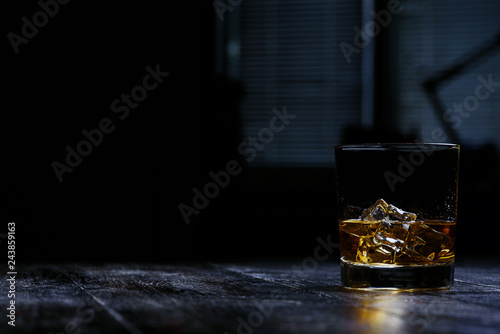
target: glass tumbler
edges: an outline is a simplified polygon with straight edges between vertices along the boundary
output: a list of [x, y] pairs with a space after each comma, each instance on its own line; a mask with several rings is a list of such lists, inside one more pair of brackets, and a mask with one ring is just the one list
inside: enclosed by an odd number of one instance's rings
[[344, 145], [335, 147], [335, 161], [342, 284], [348, 288], [379, 289], [432, 289], [452, 287], [454, 275], [459, 158], [460, 146], [455, 144], [421, 143], [378, 143], [374, 144]]

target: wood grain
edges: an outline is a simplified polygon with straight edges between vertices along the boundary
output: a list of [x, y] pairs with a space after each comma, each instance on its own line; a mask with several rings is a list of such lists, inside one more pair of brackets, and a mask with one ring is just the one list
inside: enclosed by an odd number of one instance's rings
[[[6, 316], [0, 325], [2, 333], [134, 333], [401, 333], [500, 333], [500, 268], [498, 259], [481, 260], [469, 259], [457, 263], [455, 284], [451, 289], [416, 292], [375, 292], [343, 289], [340, 285], [340, 272], [338, 262], [326, 261], [308, 270], [301, 269], [302, 259], [295, 261], [277, 261], [234, 263], [176, 264], [73, 264], [57, 265], [35, 264], [19, 268], [16, 289], [17, 320], [15, 329], [7, 325]], [[1, 278], [0, 306], [8, 304], [6, 277]]]

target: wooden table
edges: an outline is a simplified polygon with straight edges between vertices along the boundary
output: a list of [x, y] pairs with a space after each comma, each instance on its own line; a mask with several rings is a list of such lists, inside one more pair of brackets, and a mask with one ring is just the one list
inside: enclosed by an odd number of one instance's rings
[[[194, 333], [440, 333], [500, 333], [500, 259], [477, 260], [465, 258], [457, 263], [455, 285], [449, 290], [414, 292], [378, 292], [346, 290], [340, 286], [339, 265], [332, 261], [319, 262], [307, 259], [236, 263], [175, 264], [112, 264], [96, 265], [82, 264], [18, 266], [18, 275], [15, 283], [16, 295], [16, 333]], [[9, 304], [7, 277], [2, 277], [0, 303], [2, 310], [0, 332], [5, 333], [12, 331], [14, 327], [7, 325], [6, 308]], [[302, 263], [310, 267], [304, 270]]]

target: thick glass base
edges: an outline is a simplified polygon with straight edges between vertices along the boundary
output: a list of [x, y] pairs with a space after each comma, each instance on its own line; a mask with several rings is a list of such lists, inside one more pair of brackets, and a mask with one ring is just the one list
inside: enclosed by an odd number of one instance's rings
[[346, 288], [369, 289], [409, 290], [432, 289], [445, 289], [449, 288], [453, 285], [454, 277], [454, 262], [447, 264], [418, 266], [420, 265], [391, 266], [354, 264], [341, 260], [341, 275], [342, 283]]

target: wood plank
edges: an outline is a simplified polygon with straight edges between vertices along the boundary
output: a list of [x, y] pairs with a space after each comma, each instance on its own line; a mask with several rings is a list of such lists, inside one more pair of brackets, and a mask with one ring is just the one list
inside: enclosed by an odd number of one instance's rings
[[[17, 332], [38, 332], [58, 334], [73, 325], [83, 333], [324, 333], [338, 332], [363, 333], [369, 332], [396, 333], [448, 332], [459, 333], [497, 333], [500, 326], [500, 290], [496, 285], [497, 268], [492, 266], [492, 262], [473, 262], [457, 267], [458, 282], [449, 290], [414, 292], [375, 292], [343, 289], [340, 285], [340, 270], [337, 262], [322, 262], [313, 270], [300, 270], [302, 260], [268, 262], [170, 265], [165, 264], [49, 265], [37, 265], [25, 266], [19, 275], [18, 318]], [[0, 305], [6, 305], [7, 297], [0, 295]], [[5, 288], [5, 279], [1, 279], [0, 286]]]
[[458, 282], [468, 283], [478, 285], [482, 285], [488, 287], [495, 287], [500, 288], [500, 258], [458, 258], [455, 273], [455, 277]]
[[229, 329], [230, 322], [235, 318], [232, 311], [239, 299], [257, 298], [258, 293], [268, 289], [261, 281], [235, 275], [219, 270], [201, 265], [191, 266], [138, 266], [130, 265], [123, 267], [111, 266], [96, 268], [84, 268], [80, 267], [72, 274], [77, 282], [92, 291], [102, 290], [110, 292], [110, 296], [105, 302], [111, 309], [120, 314], [132, 324], [145, 332], [149, 333], [155, 330], [177, 332], [210, 332], [216, 329], [223, 331]]
[[[372, 319], [367, 322], [381, 330], [400, 326], [398, 332], [404, 331], [411, 332], [429, 329], [439, 331], [446, 327], [450, 328], [459, 333], [475, 330], [494, 333], [500, 326], [500, 315], [498, 307], [499, 289], [467, 284], [457, 284], [449, 290], [418, 292], [401, 292], [397, 293], [348, 290], [340, 287], [338, 273], [336, 265], [320, 264], [317, 270], [308, 272], [306, 279], [291, 275], [289, 270], [263, 268], [258, 263], [255, 267], [249, 266], [228, 266], [227, 269], [257, 278], [278, 283], [290, 288], [298, 289], [334, 300], [340, 306], [353, 306], [356, 313], [365, 314], [364, 319]], [[350, 331], [356, 332], [365, 330], [366, 324], [362, 317], [357, 328], [352, 323]], [[297, 321], [301, 322], [298, 316]]]
[[[17, 316], [15, 329], [5, 323], [0, 324], [3, 332], [30, 333], [34, 332], [53, 333], [75, 333], [79, 330], [83, 333], [102, 333], [103, 326], [114, 329], [110, 333], [116, 332], [127, 333], [124, 329], [115, 322], [92, 297], [74, 283], [59, 267], [50, 265], [35, 265], [19, 267], [16, 283], [16, 312]], [[8, 300], [6, 295], [0, 295], [0, 305], [7, 305]], [[6, 278], [1, 278], [2, 284]]]

